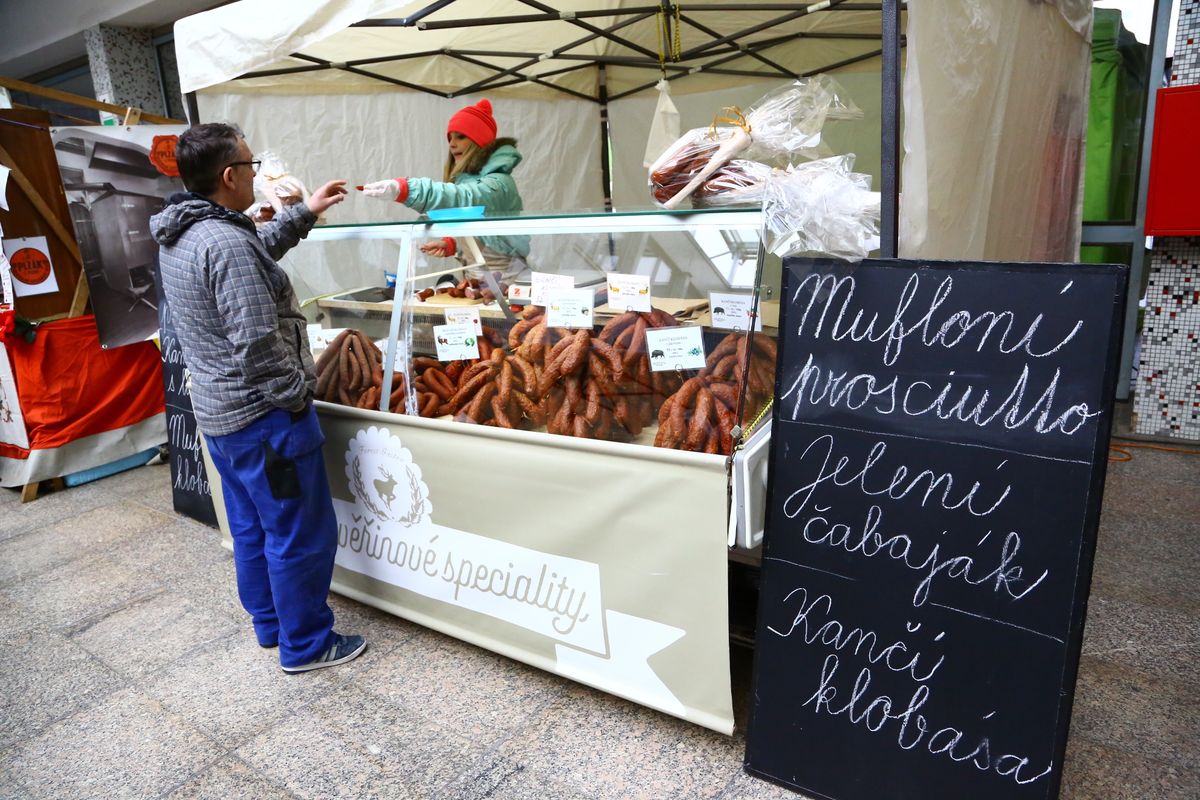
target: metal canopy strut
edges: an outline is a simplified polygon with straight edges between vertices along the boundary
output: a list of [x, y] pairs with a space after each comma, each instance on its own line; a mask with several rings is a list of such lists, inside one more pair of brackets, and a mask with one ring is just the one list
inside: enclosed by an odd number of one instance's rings
[[[594, 95], [559, 85], [547, 79], [591, 66], [601, 70], [608, 66], [659, 71], [670, 82], [697, 73], [749, 77], [797, 79], [884, 55], [886, 82], [889, 38], [904, 47], [898, 24], [902, 0], [877, 3], [828, 0], [817, 2], [721, 4], [686, 7], [686, 15], [673, 0], [660, 0], [658, 4], [561, 12], [540, 0], [518, 0], [536, 13], [453, 19], [430, 19], [439, 12], [455, 4], [455, 0], [438, 0], [403, 18], [362, 20], [349, 26], [364, 28], [414, 28], [422, 31], [443, 30], [522, 23], [563, 22], [586, 31], [586, 35], [548, 52], [446, 48], [350, 60], [339, 63], [297, 52], [290, 56], [306, 64], [250, 72], [238, 77], [251, 79], [335, 69], [398, 86], [443, 97], [454, 97], [531, 82], [579, 98], [602, 104], [654, 88], [657, 79], [617, 93], [601, 92], [599, 81]], [[437, 89], [386, 75], [363, 67], [441, 55], [488, 70], [491, 74], [459, 89]], [[805, 39], [863, 41], [867, 46], [882, 39], [885, 45], [800, 74], [765, 54], [768, 49]], [[797, 31], [755, 41], [749, 38], [815, 13], [883, 11], [884, 33]], [[706, 40], [667, 59], [618, 32], [661, 14], [662, 53], [672, 53], [671, 39], [678, 43], [682, 27]], [[704, 13], [734, 11], [771, 12], [770, 19], [730, 33], [721, 33], [704, 22]], [[608, 40], [626, 53], [600, 54], [571, 52], [598, 39]], [[580, 63], [537, 73], [530, 69], [554, 60]], [[887, 114], [889, 94], [898, 97], [898, 67], [892, 87], [884, 87], [884, 109]], [[743, 58], [761, 69], [724, 66]], [[521, 59], [516, 65], [505, 67], [495, 63], [495, 59]], [[586, 21], [591, 19], [612, 21], [605, 27]]]

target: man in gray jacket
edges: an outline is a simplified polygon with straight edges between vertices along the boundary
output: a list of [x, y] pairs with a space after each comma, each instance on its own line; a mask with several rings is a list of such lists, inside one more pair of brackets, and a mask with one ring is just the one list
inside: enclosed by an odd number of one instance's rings
[[259, 165], [238, 128], [217, 123], [192, 126], [179, 139], [175, 158], [188, 193], [171, 196], [165, 209], [151, 219], [151, 230], [160, 247], [160, 277], [191, 378], [191, 392], [196, 418], [220, 477], [233, 544], [239, 598], [252, 619], [259, 645], [278, 648], [282, 670], [296, 673], [343, 663], [359, 656], [367, 646], [362, 636], [344, 636], [333, 631], [334, 616], [327, 602], [337, 543], [337, 527], [321, 449], [324, 439], [311, 403], [316, 377], [304, 320], [289, 279], [275, 261], [306, 236], [320, 214], [345, 198], [344, 180], [325, 183], [304, 203], [290, 206], [259, 230], [242, 211], [254, 203], [253, 180]]

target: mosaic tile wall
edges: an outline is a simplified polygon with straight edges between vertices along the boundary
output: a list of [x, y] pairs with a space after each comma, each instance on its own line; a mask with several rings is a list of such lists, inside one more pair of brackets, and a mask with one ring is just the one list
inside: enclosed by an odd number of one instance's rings
[[1200, 84], [1200, 0], [1180, 0], [1177, 34], [1175, 49], [1169, 83], [1174, 86]]
[[1137, 416], [1136, 433], [1200, 441], [1200, 237], [1157, 237], [1153, 252], [1143, 328], [1135, 410]]
[[[1156, 237], [1151, 260], [1134, 407], [1136, 433], [1200, 442], [1200, 237]], [[1179, 22], [1169, 83], [1173, 86], [1200, 84], [1200, 0], [1180, 0]]]
[[[134, 106], [152, 114], [165, 115], [155, 50], [148, 30], [101, 25], [83, 31], [96, 99], [124, 106]], [[101, 119], [114, 116], [101, 111]]]

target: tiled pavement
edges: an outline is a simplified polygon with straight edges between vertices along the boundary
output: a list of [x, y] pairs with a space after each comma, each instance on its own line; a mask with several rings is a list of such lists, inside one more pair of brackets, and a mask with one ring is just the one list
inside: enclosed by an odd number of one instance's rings
[[[21, 505], [15, 492], [0, 489], [0, 798], [465, 798], [582, 800], [586, 798], [796, 798], [741, 771], [749, 657], [738, 649], [733, 660], [739, 733], [724, 737], [470, 646], [335, 595], [340, 629], [365, 633], [372, 643], [367, 655], [349, 665], [299, 676], [282, 675], [271, 652], [259, 649], [236, 599], [231, 559], [213, 530], [173, 514], [166, 466], [148, 466]], [[1134, 461], [1111, 465], [1062, 796], [1066, 798], [1200, 798], [1200, 458], [1137, 450]]]

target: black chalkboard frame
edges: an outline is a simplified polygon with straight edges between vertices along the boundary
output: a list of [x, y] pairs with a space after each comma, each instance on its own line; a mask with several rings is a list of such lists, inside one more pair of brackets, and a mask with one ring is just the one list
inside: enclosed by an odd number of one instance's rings
[[[772, 414], [773, 431], [781, 431], [781, 402], [784, 382], [797, 345], [785, 333], [790, 326], [787, 298], [791, 297], [798, 274], [825, 271], [842, 275], [863, 268], [927, 269], [940, 271], [987, 270], [1036, 273], [1059, 272], [1073, 276], [1100, 275], [1116, 278], [1101, 383], [1102, 410], [1091, 458], [1091, 473], [1075, 580], [1070, 623], [1066, 640], [1067, 656], [1061, 680], [1061, 701], [1054, 729], [1054, 769], [1045, 785], [1045, 799], [1059, 796], [1083, 638], [1106, 475], [1107, 457], [1112, 427], [1129, 277], [1128, 265], [1112, 264], [922, 261], [895, 259], [868, 259], [857, 265], [834, 259], [784, 258], [779, 346]], [[748, 775], [824, 800], [870, 800], [851, 794], [827, 794], [804, 784], [804, 780], [791, 780], [759, 765], [756, 750], [760, 739], [776, 734], [758, 729], [758, 710], [764, 688], [761, 649], [755, 648], [747, 742], [743, 766]], [[767, 518], [762, 552], [766, 558], [772, 546], [771, 528], [778, 525], [776, 470], [779, 436], [772, 436], [767, 483]], [[763, 606], [760, 602], [756, 627], [756, 643], [763, 641], [767, 624]], [[771, 568], [764, 559], [760, 587], [765, 584]], [[897, 791], [895, 797], [923, 796], [915, 786], [917, 793]]]
[[185, 391], [186, 368], [173, 326], [169, 302], [162, 290], [158, 256], [156, 252], [153, 268], [153, 273], [158, 302], [159, 338], [161, 353], [173, 505], [175, 511], [214, 528], [219, 526], [205, 465], [198, 453], [199, 434], [189, 394]]

